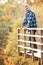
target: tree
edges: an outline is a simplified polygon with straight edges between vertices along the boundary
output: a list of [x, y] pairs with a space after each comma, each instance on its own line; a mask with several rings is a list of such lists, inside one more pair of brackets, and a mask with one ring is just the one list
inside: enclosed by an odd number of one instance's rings
[[0, 48], [5, 48], [7, 43], [8, 35], [9, 35], [8, 32], [7, 27], [6, 29], [5, 23], [1, 22], [0, 23]]
[[[27, 1], [27, 3], [31, 5], [32, 4], [32, 0], [28, 0]], [[33, 0], [35, 2], [43, 2], [43, 0]]]

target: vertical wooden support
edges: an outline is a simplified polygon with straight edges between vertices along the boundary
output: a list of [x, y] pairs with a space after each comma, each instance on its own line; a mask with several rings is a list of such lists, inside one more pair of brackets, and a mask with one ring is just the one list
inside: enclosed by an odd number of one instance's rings
[[[34, 51], [32, 49], [32, 61], [34, 61]], [[34, 35], [34, 30], [31, 30], [31, 35]], [[34, 37], [31, 37], [31, 41], [34, 42]], [[32, 48], [34, 48], [34, 44], [31, 44]]]
[[[26, 57], [26, 49], [24, 48], [24, 57]], [[27, 47], [26, 46], [26, 42], [24, 42], [24, 47]], [[24, 29], [24, 34], [26, 34], [26, 29]], [[24, 40], [26, 40], [26, 36], [24, 36]]]
[[[38, 58], [39, 65], [41, 65], [41, 58]], [[38, 35], [42, 36], [41, 35], [41, 30], [38, 30]], [[41, 44], [41, 38], [39, 36], [38, 40]], [[42, 50], [41, 49], [41, 45], [38, 45], [38, 49]], [[41, 52], [40, 51], [40, 53], [41, 53]]]
[[[20, 47], [18, 47], [18, 55], [20, 55]], [[20, 33], [20, 29], [18, 29], [18, 34]], [[20, 35], [18, 35], [18, 40], [20, 39]], [[18, 41], [18, 46], [19, 44], [20, 46], [20, 41]]]
[[[41, 52], [41, 57], [40, 62], [41, 64], [39, 65], [43, 65], [43, 52]], [[43, 30], [41, 30], [41, 36], [43, 36]], [[43, 43], [43, 38], [41, 38], [41, 43]], [[43, 50], [43, 44], [41, 47], [41, 50]]]

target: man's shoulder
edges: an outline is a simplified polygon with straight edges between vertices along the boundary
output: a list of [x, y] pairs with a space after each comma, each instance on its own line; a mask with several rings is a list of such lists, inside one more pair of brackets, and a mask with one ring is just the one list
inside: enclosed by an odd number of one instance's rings
[[26, 13], [26, 17], [32, 16], [31, 17], [35, 16], [35, 13], [33, 11], [29, 11], [31, 12]]
[[35, 13], [32, 11], [30, 11], [30, 16], [35, 16]]
[[31, 11], [30, 10], [30, 14], [35, 14], [35, 12]]

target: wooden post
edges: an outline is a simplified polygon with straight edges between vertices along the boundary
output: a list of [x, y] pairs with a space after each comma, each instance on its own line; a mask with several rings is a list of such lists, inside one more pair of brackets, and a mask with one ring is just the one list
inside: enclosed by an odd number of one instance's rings
[[[20, 55], [20, 47], [18, 47], [18, 55]], [[20, 33], [20, 29], [18, 29], [18, 34]], [[20, 39], [20, 35], [18, 35], [18, 40]], [[20, 46], [20, 41], [18, 41], [18, 46], [19, 44]]]
[[[41, 65], [41, 58], [38, 58], [39, 65]], [[38, 35], [42, 36], [41, 35], [41, 30], [38, 30]], [[38, 40], [41, 44], [41, 38], [39, 36]], [[41, 45], [38, 45], [38, 49], [41, 49]], [[41, 53], [41, 52], [40, 51], [40, 53]]]
[[[34, 61], [34, 51], [32, 49], [32, 61]], [[31, 30], [31, 34], [34, 35], [34, 30]], [[34, 37], [31, 37], [31, 41], [34, 42]], [[34, 44], [31, 44], [32, 48], [34, 48]]]
[[[43, 52], [41, 52], [41, 54], [40, 65], [43, 65]], [[43, 36], [43, 30], [41, 30], [41, 36]], [[41, 38], [41, 43], [43, 43], [43, 38]], [[43, 44], [41, 47], [41, 50], [43, 50]]]
[[[24, 49], [24, 57], [26, 57], [26, 49]], [[24, 29], [24, 34], [26, 34], [26, 29]], [[24, 42], [24, 47], [26, 47], [26, 42]], [[24, 40], [26, 40], [26, 36], [24, 36]]]

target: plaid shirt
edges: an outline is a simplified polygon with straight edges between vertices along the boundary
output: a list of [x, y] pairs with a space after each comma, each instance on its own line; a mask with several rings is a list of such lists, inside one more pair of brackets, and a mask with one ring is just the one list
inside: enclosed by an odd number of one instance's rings
[[25, 25], [29, 24], [28, 27], [29, 28], [36, 28], [37, 26], [36, 22], [37, 24], [35, 13], [31, 11], [27, 13], [26, 12], [26, 16], [23, 23], [23, 26], [27, 26]]

